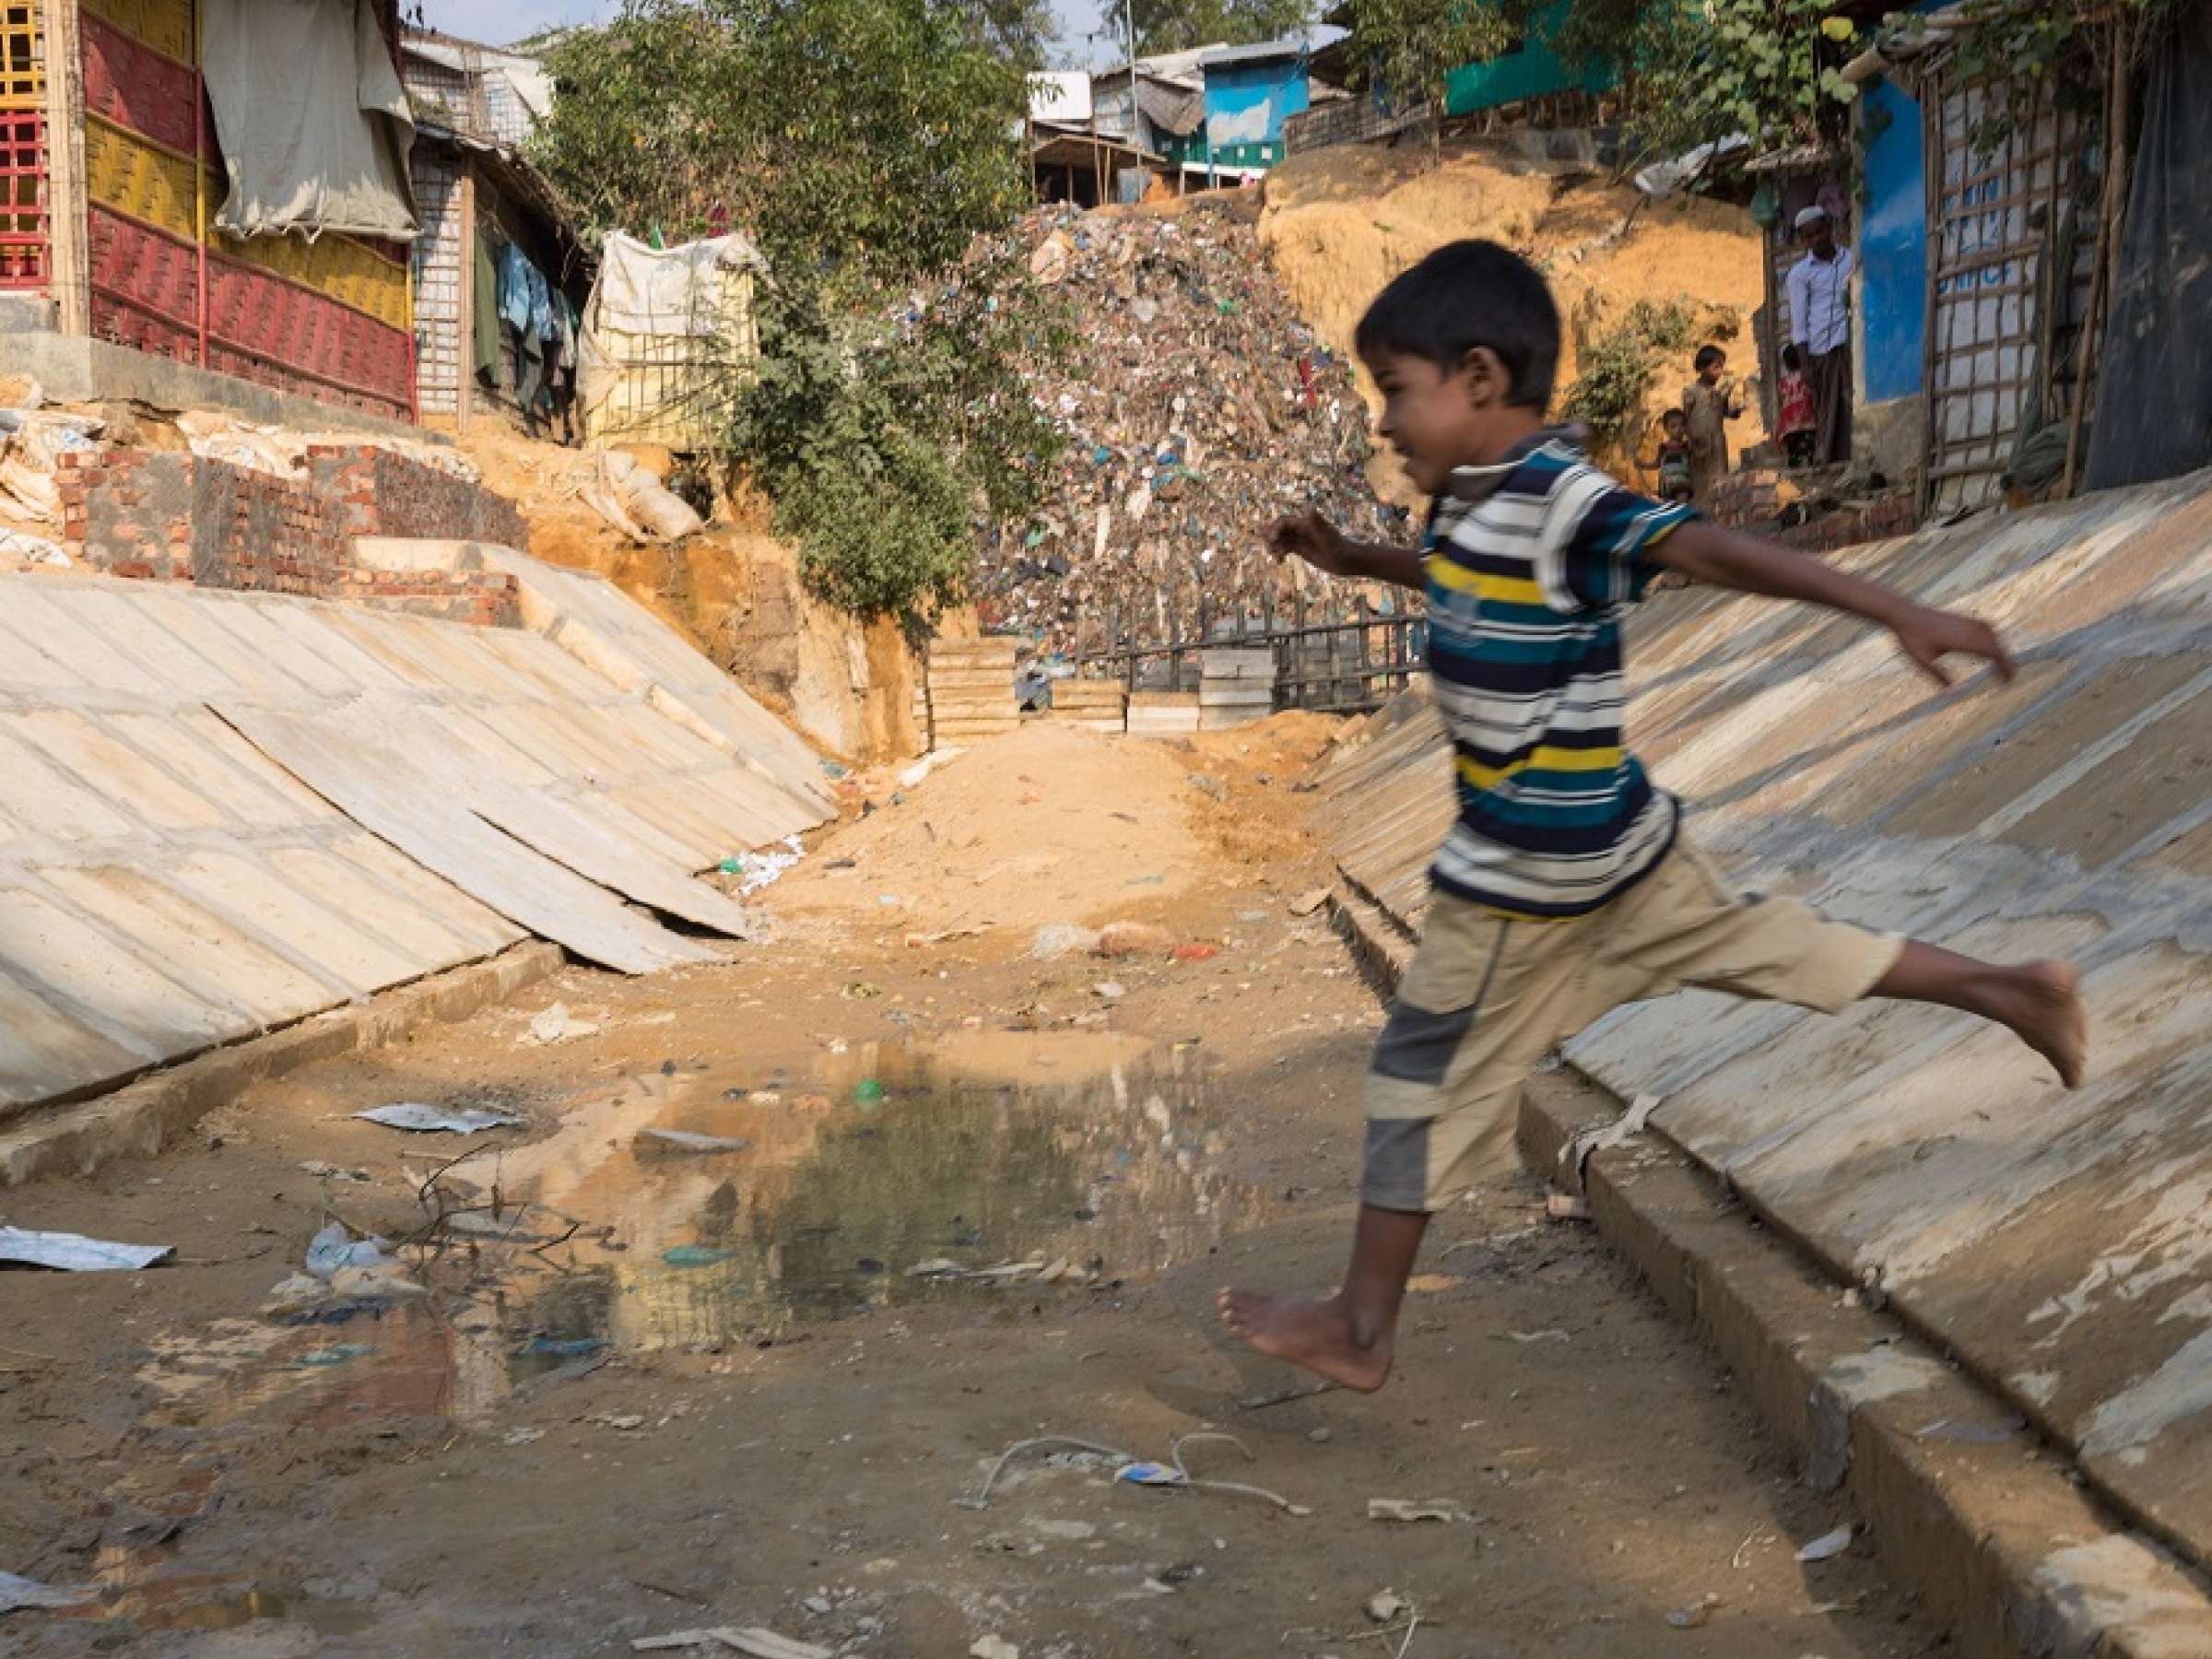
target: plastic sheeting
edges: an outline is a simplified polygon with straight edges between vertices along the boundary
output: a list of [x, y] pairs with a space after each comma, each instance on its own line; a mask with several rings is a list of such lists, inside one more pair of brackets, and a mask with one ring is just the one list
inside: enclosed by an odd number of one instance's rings
[[2212, 100], [2205, 92], [2212, 73], [2212, 8], [2199, 6], [2179, 21], [2151, 66], [2142, 132], [2121, 241], [2117, 279], [2104, 338], [2083, 487], [2095, 490], [2173, 477], [2212, 463], [2212, 335], [2205, 325], [2212, 312], [2212, 199], [2202, 188], [2203, 158], [2212, 153]]
[[328, 230], [411, 241], [420, 228], [406, 160], [415, 132], [407, 98], [370, 0], [202, 0], [204, 74], [229, 186], [216, 220], [217, 228], [241, 237], [297, 230], [313, 236]]
[[680, 451], [707, 447], [726, 418], [730, 370], [759, 355], [753, 283], [764, 262], [749, 239], [739, 233], [659, 249], [619, 231], [605, 241], [600, 269], [585, 311], [577, 390], [587, 442], [655, 443]]

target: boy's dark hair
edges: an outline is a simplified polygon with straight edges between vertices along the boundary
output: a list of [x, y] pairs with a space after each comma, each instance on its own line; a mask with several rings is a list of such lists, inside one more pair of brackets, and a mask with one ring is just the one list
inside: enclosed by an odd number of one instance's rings
[[1674, 424], [1687, 424], [1688, 417], [1685, 411], [1679, 407], [1669, 407], [1662, 413], [1662, 428]]
[[1718, 345], [1707, 344], [1700, 348], [1694, 357], [1694, 368], [1700, 372], [1710, 366], [1716, 366], [1725, 362], [1725, 353]]
[[1793, 342], [1784, 345], [1781, 356], [1782, 366], [1792, 372], [1802, 372], [1802, 355], [1797, 346]]
[[1385, 352], [1428, 359], [1448, 375], [1459, 371], [1469, 350], [1485, 346], [1497, 355], [1510, 377], [1509, 405], [1544, 410], [1551, 400], [1560, 342], [1559, 316], [1544, 277], [1528, 262], [1503, 246], [1481, 240], [1462, 240], [1438, 249], [1390, 282], [1371, 305], [1358, 326], [1354, 345], [1363, 359]]

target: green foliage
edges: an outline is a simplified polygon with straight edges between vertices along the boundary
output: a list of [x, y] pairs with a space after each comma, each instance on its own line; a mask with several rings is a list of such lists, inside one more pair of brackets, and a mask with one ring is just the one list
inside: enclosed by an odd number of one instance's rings
[[984, 250], [937, 291], [891, 317], [842, 306], [834, 292], [796, 281], [774, 284], [763, 306], [764, 356], [739, 396], [729, 447], [771, 493], [777, 532], [800, 546], [803, 573], [816, 593], [858, 616], [894, 615], [912, 626], [963, 598], [978, 521], [1023, 516], [1038, 503], [1061, 439], [1026, 394], [1024, 367], [1065, 353], [1069, 337], [1056, 292], [1034, 285], [1013, 252]]
[[[974, 6], [940, 0], [634, 0], [613, 24], [566, 35], [548, 57], [559, 95], [532, 142], [536, 160], [594, 227], [659, 228], [671, 241], [704, 233], [718, 213], [751, 230], [777, 270], [828, 268], [895, 282], [957, 260], [974, 233], [1001, 227], [1023, 200], [1027, 181], [1014, 128], [1028, 107], [1024, 71], [986, 41], [997, 26]], [[1003, 16], [1021, 28], [1018, 7]]]
[[[1481, 0], [1349, 0], [1350, 56], [1396, 101], [1408, 105], [1426, 102], [1443, 109], [1448, 74], [1460, 66], [1500, 53], [1520, 32], [1514, 15], [1520, 9]], [[1432, 129], [1441, 144], [1441, 121]]]
[[1594, 447], [1612, 447], [1629, 438], [1663, 358], [1685, 352], [1698, 338], [1697, 319], [1682, 304], [1637, 301], [1616, 326], [1603, 333], [1578, 359], [1578, 377], [1567, 392], [1563, 405], [1565, 416], [1588, 427]]
[[1111, 23], [1115, 46], [1126, 39], [1131, 7], [1139, 54], [1174, 53], [1216, 43], [1230, 45], [1256, 43], [1297, 35], [1313, 20], [1314, 7], [1310, 0], [1114, 0], [1103, 15]]
[[631, 0], [615, 23], [566, 35], [549, 56], [559, 96], [534, 141], [536, 159], [592, 225], [687, 240], [726, 223], [756, 237], [771, 267], [761, 299], [761, 359], [724, 371], [734, 415], [722, 458], [745, 469], [769, 492], [779, 533], [796, 543], [814, 590], [852, 612], [920, 620], [963, 592], [978, 520], [1028, 508], [1052, 452], [1053, 433], [1026, 397], [1023, 356], [1055, 346], [1048, 303], [1010, 253], [970, 253], [1008, 225], [1028, 194], [1017, 129], [1028, 104], [1024, 67], [1040, 54], [1050, 11], [1037, 0]]

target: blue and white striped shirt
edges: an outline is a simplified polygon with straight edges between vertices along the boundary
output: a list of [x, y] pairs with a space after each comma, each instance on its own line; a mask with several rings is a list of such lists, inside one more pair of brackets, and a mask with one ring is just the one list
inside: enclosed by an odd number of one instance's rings
[[1460, 814], [1431, 870], [1434, 883], [1448, 894], [1522, 916], [1565, 917], [1594, 912], [1651, 869], [1672, 845], [1677, 809], [1623, 747], [1622, 614], [1655, 573], [1646, 555], [1653, 543], [1695, 515], [1688, 506], [1655, 502], [1627, 490], [1588, 462], [1575, 431], [1555, 429], [1537, 434], [1495, 466], [1460, 469], [1432, 511], [1425, 544], [1429, 605], [1429, 657], [1434, 694], [1454, 745]]

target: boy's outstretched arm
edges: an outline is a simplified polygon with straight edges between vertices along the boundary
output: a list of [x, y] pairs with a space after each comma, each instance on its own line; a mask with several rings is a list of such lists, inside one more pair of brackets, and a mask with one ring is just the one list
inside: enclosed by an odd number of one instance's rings
[[1419, 592], [1426, 589], [1425, 559], [1421, 551], [1349, 540], [1318, 512], [1310, 512], [1276, 520], [1266, 532], [1266, 543], [1278, 559], [1295, 555], [1329, 575], [1354, 579], [1382, 581]]
[[2002, 679], [2012, 679], [2013, 664], [1994, 629], [1974, 618], [1922, 606], [1888, 588], [1841, 571], [1820, 559], [1698, 521], [1665, 535], [1649, 551], [1652, 561], [1694, 581], [1753, 594], [1806, 602], [1858, 616], [1891, 630], [1909, 657], [1942, 687], [1954, 683], [1942, 660], [1953, 654], [1980, 658], [1993, 665]]

